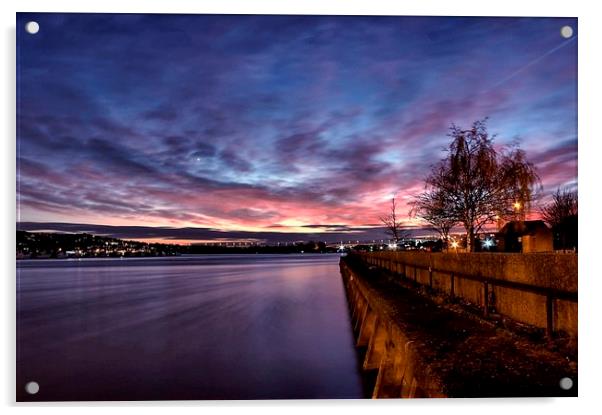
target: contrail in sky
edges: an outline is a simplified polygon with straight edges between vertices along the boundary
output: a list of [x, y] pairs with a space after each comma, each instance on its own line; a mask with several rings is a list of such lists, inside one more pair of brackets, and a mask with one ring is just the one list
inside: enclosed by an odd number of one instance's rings
[[577, 36], [575, 36], [570, 39], [566, 41], [551, 49], [539, 57], [528, 63], [515, 71], [508, 76], [499, 81], [491, 87], [485, 92], [487, 92], [501, 85], [532, 66], [538, 63], [548, 56], [567, 45], [571, 42], [577, 38]]

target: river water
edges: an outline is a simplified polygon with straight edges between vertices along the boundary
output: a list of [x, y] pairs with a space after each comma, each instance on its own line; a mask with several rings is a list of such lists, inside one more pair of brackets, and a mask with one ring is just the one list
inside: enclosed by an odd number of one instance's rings
[[[338, 266], [339, 256], [332, 254], [302, 255], [217, 255], [156, 258], [59, 260], [30, 260], [17, 262], [17, 400], [140, 400], [314, 398], [359, 398], [363, 396], [362, 382], [352, 336], [344, 290]], [[36, 381], [41, 386], [36, 396], [25, 393], [24, 384]]]

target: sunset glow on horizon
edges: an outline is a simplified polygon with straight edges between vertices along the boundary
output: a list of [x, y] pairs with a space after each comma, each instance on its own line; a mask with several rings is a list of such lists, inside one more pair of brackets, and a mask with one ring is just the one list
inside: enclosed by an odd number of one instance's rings
[[[444, 157], [451, 123], [467, 127], [475, 120], [486, 118], [500, 148], [518, 141], [541, 176], [545, 199], [559, 187], [577, 189], [577, 19], [563, 18], [498, 18], [301, 16], [42, 14], [17, 14], [17, 78], [17, 174], [18, 222], [30, 224], [23, 229], [104, 233], [127, 239], [188, 242], [215, 240], [289, 240], [317, 233], [321, 239], [373, 239], [382, 234], [379, 217], [386, 213], [392, 195], [396, 196], [400, 214], [410, 228], [423, 224], [407, 217], [411, 198], [422, 190], [431, 165]], [[21, 30], [28, 21], [38, 21], [41, 30], [33, 36]], [[574, 30], [571, 39], [561, 37], [561, 28], [568, 25]]]

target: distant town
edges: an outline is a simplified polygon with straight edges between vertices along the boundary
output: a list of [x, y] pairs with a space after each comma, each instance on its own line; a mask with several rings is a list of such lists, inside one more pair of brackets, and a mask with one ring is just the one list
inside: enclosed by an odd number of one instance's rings
[[442, 242], [436, 238], [408, 238], [396, 243], [385, 239], [368, 241], [350, 240], [340, 241], [335, 243], [320, 241], [295, 241], [272, 244], [257, 242], [231, 241], [221, 241], [189, 244], [189, 245], [154, 243], [114, 238], [83, 233], [64, 233], [30, 232], [17, 230], [17, 248], [16, 255], [17, 259], [85, 258], [104, 257], [130, 257], [175, 256], [188, 254], [255, 253], [332, 253], [353, 250], [365, 251], [398, 249], [403, 250], [423, 250], [434, 251], [441, 250]]

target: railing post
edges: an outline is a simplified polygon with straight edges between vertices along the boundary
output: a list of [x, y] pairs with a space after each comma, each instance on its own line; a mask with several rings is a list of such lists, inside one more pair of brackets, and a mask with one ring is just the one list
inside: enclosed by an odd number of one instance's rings
[[428, 270], [429, 272], [429, 286], [432, 291], [433, 285], [433, 281], [432, 268], [430, 265]]
[[487, 281], [485, 281], [484, 284], [484, 316], [487, 317], [489, 313], [489, 285]]
[[554, 323], [553, 319], [554, 311], [554, 300], [551, 295], [547, 295], [546, 298], [546, 335], [548, 338], [552, 338], [554, 331]]
[[455, 294], [455, 277], [453, 272], [451, 273], [450, 286], [450, 296], [453, 301]]

